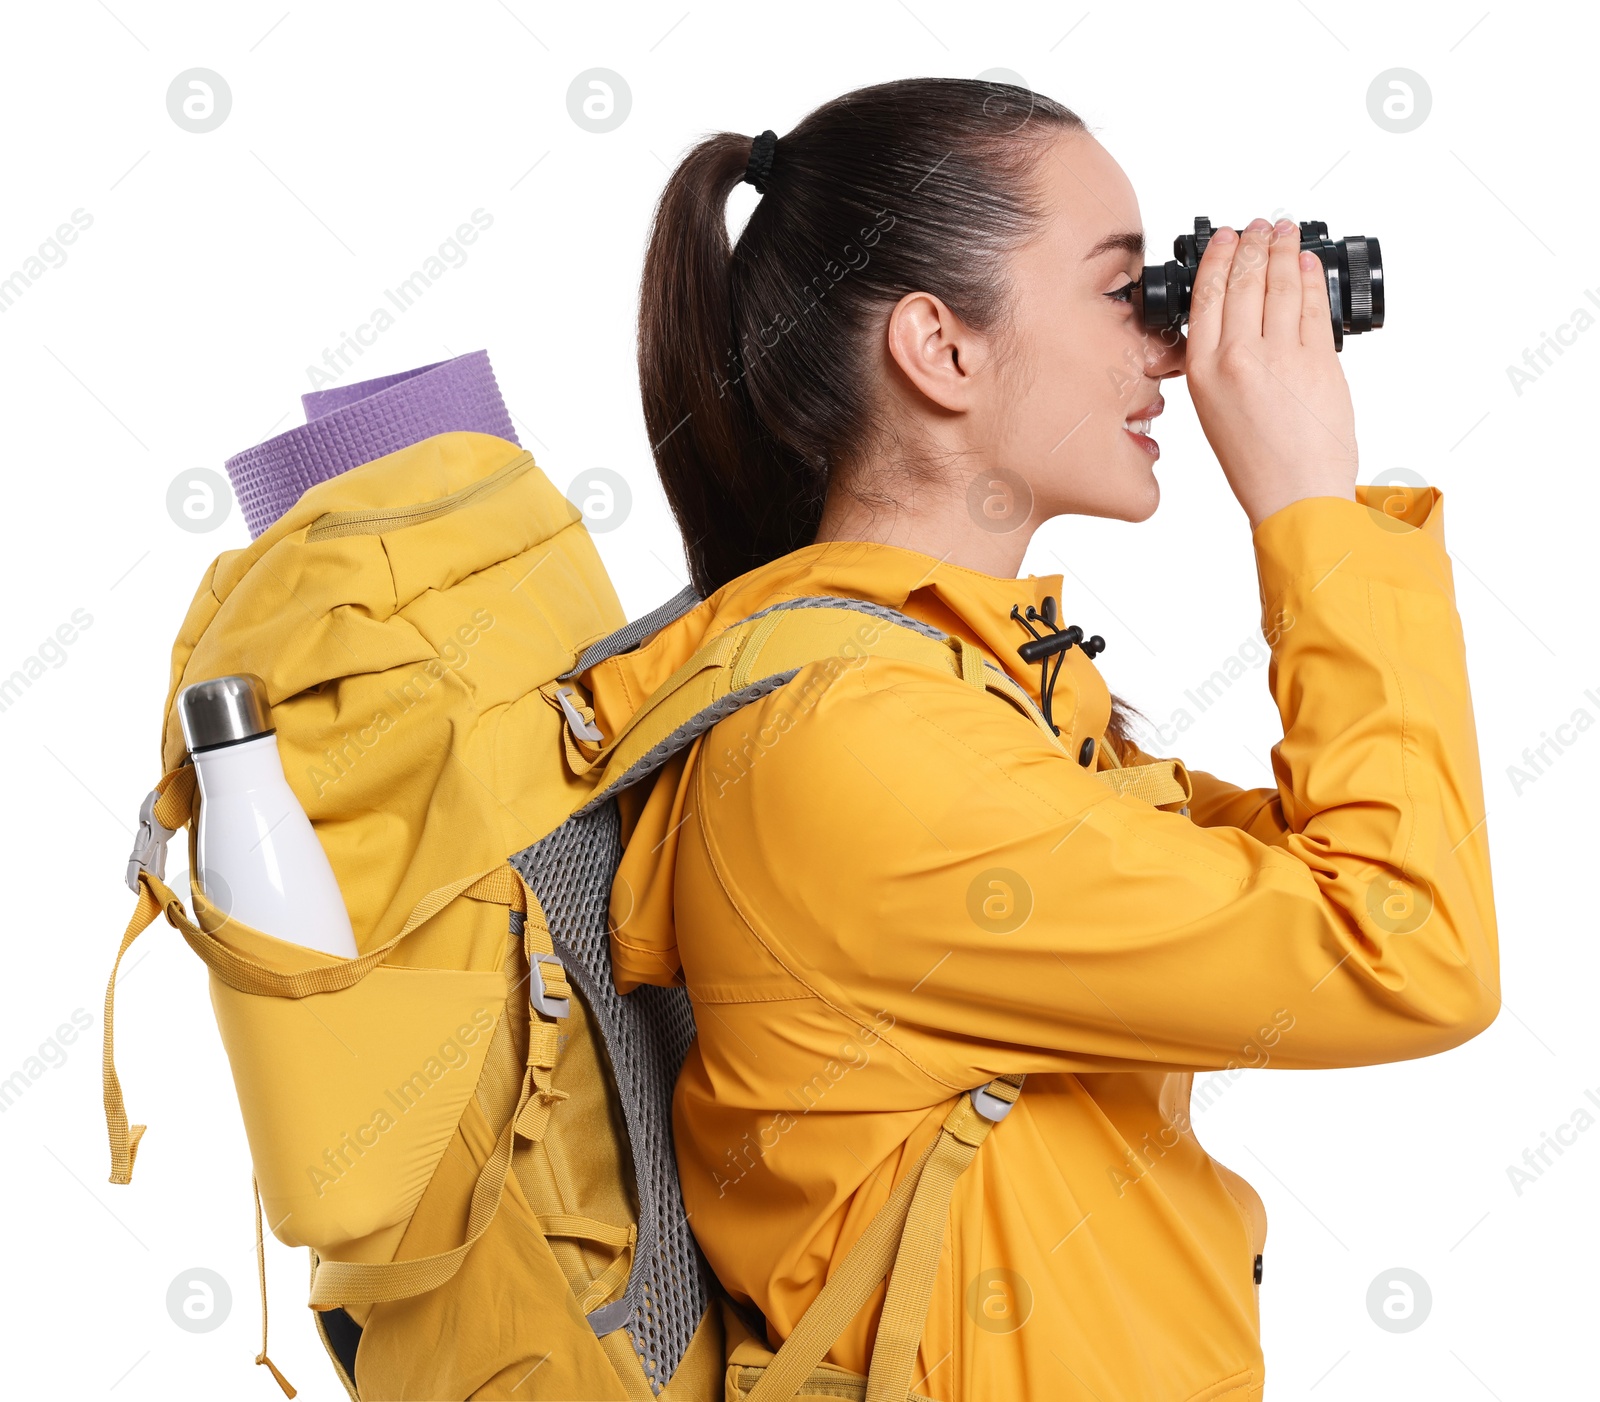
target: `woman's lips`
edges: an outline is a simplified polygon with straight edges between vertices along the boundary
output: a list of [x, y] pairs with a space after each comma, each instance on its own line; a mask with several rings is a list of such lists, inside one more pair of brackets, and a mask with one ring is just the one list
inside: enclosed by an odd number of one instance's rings
[[1158, 442], [1147, 434], [1135, 431], [1124, 424], [1124, 432], [1138, 444], [1143, 451], [1153, 458], [1160, 458], [1160, 448]]
[[1141, 449], [1153, 458], [1158, 458], [1160, 454], [1159, 444], [1148, 432], [1152, 420], [1164, 410], [1164, 401], [1159, 396], [1151, 404], [1129, 414], [1123, 425], [1124, 432], [1137, 442]]

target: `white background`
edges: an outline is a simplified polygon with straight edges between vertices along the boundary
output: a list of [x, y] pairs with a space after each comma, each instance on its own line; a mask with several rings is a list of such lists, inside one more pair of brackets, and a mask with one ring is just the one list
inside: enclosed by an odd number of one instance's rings
[[[1598, 289], [1592, 61], [1600, 36], [1592, 10], [1566, 6], [1234, 4], [1034, 7], [886, 0], [847, 4], [542, 7], [525, 2], [217, 6], [69, 0], [7, 10], [1, 278], [81, 208], [93, 225], [0, 315], [6, 498], [0, 676], [22, 665], [79, 608], [94, 621], [0, 717], [10, 918], [0, 1008], [0, 1079], [22, 1070], [27, 1086], [1, 1113], [8, 1393], [19, 1396], [278, 1397], [257, 1350], [248, 1156], [199, 961], [164, 924], [136, 945], [119, 995], [118, 1058], [133, 1117], [151, 1124], [132, 1187], [109, 1186], [97, 1062], [103, 981], [133, 900], [121, 881], [138, 803], [154, 780], [170, 642], [209, 559], [248, 540], [238, 509], [206, 535], [179, 530], [165, 506], [171, 481], [297, 423], [308, 369], [480, 207], [494, 224], [340, 383], [488, 347], [521, 438], [559, 486], [604, 466], [632, 484], [632, 516], [598, 542], [631, 616], [676, 592], [685, 574], [638, 410], [632, 319], [647, 220], [670, 163], [703, 131], [786, 131], [812, 106], [869, 81], [1006, 68], [1080, 112], [1131, 176], [1156, 255], [1201, 212], [1233, 224], [1280, 212], [1381, 238], [1390, 288], [1388, 327], [1346, 344], [1364, 478], [1403, 468], [1442, 486], [1479, 722], [1507, 1001], [1497, 1023], [1466, 1047], [1423, 1062], [1338, 1072], [1249, 1072], [1195, 1119], [1203, 1143], [1258, 1186], [1272, 1216], [1262, 1300], [1271, 1398], [1386, 1399], [1592, 1396], [1598, 1125], [1517, 1194], [1506, 1170], [1600, 1089], [1590, 871], [1600, 734], [1592, 729], [1518, 795], [1506, 769], [1579, 707], [1600, 718], [1593, 612], [1595, 465], [1588, 391], [1600, 362], [1600, 329], [1588, 330], [1519, 395], [1506, 371]], [[1067, 573], [1064, 615], [1109, 640], [1101, 665], [1114, 689], [1162, 720], [1254, 633], [1258, 605], [1248, 531], [1176, 382], [1161, 426], [1163, 506], [1141, 526], [1063, 518], [1038, 531], [1026, 570]], [[1241, 783], [1263, 784], [1278, 724], [1260, 668], [1165, 749]], [[274, 1357], [307, 1398], [342, 1397], [303, 1308], [304, 1256], [271, 1242]], [[217, 1270], [232, 1286], [232, 1313], [215, 1333], [183, 1333], [166, 1313], [168, 1283], [194, 1265]], [[1432, 1287], [1432, 1315], [1412, 1333], [1383, 1332], [1367, 1314], [1368, 1284], [1396, 1265], [1420, 1272]], [[197, 136], [168, 117], [167, 86], [188, 67], [215, 69], [233, 92], [228, 120]], [[568, 85], [592, 66], [623, 75], [633, 110], [616, 131], [593, 135], [568, 117]], [[1434, 105], [1420, 128], [1395, 135], [1368, 115], [1368, 85], [1393, 66], [1422, 74]], [[95, 1026], [31, 1080], [25, 1068], [78, 1008]], [[736, 223], [756, 196], [742, 186], [730, 206]]]

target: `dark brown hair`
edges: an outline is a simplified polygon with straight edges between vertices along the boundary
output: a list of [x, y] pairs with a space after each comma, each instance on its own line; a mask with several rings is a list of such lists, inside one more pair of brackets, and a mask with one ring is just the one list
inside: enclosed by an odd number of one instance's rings
[[[890, 308], [910, 291], [932, 292], [978, 333], [1004, 336], [1011, 324], [1004, 256], [1034, 233], [1043, 217], [1035, 171], [1047, 140], [1085, 126], [1073, 111], [1025, 88], [964, 79], [920, 78], [859, 88], [818, 107], [778, 140], [762, 195], [735, 245], [729, 242], [725, 203], [747, 170], [753, 139], [724, 132], [700, 140], [674, 170], [657, 205], [643, 270], [638, 329], [638, 360], [644, 415], [659, 473], [684, 539], [692, 580], [701, 595], [814, 540], [830, 479], [848, 483], [853, 463], [886, 435], [873, 356]], [[1116, 702], [1109, 731], [1121, 745], [1126, 707]]]

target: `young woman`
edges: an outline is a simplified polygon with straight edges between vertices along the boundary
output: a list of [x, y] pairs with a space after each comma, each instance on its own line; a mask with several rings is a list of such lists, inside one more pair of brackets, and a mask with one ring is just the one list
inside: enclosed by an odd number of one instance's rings
[[[618, 982], [687, 982], [699, 1032], [676, 1088], [676, 1147], [691, 1225], [724, 1286], [764, 1314], [772, 1347], [786, 1339], [963, 1094], [1000, 1074], [1027, 1075], [1022, 1095], [956, 1182], [911, 1387], [919, 1397], [1164, 1402], [1258, 1398], [1264, 1383], [1257, 1302], [1266, 1219], [1252, 1187], [1206, 1154], [1188, 1120], [1192, 1074], [1220, 1068], [1351, 1066], [1435, 1054], [1481, 1032], [1499, 1008], [1496, 938], [1474, 723], [1437, 490], [1368, 507], [1322, 273], [1289, 226], [1219, 230], [1203, 257], [1187, 339], [1152, 340], [1131, 304], [1145, 243], [1130, 181], [1070, 110], [1026, 91], [950, 79], [867, 87], [822, 106], [781, 139], [716, 134], [691, 150], [662, 195], [644, 269], [639, 351], [645, 418], [703, 604], [620, 665], [627, 684], [595, 697], [612, 727], [707, 637], [777, 602], [818, 595], [866, 600], [965, 640], [1046, 708], [1051, 726], [956, 676], [864, 649], [849, 667], [832, 658], [721, 723], [664, 772], [632, 824], [614, 908]], [[1066, 512], [1141, 522], [1156, 510], [1162, 380], [1180, 375], [1251, 530], [1284, 740], [1271, 751], [1276, 786], [1248, 791], [1169, 761], [1163, 783], [1119, 785], [1115, 771], [1147, 765], [1087, 646], [1072, 646], [1047, 684], [1018, 648], [1050, 630], [1061, 578], [1016, 578], [1033, 530]], [[884, 1299], [881, 1286], [827, 1355], [831, 1364], [866, 1374]], [[1185, 559], [1154, 560], [1180, 609], [1209, 546], [1198, 540]], [[761, 199], [730, 250], [725, 200], [748, 177]]]

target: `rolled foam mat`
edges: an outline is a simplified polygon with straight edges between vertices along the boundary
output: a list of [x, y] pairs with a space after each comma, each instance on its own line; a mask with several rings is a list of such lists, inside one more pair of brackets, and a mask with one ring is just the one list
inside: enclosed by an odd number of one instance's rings
[[422, 367], [301, 396], [308, 422], [228, 458], [226, 468], [252, 538], [267, 530], [312, 485], [443, 432], [476, 431], [518, 442], [486, 352], [481, 350]]

